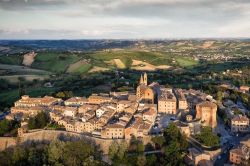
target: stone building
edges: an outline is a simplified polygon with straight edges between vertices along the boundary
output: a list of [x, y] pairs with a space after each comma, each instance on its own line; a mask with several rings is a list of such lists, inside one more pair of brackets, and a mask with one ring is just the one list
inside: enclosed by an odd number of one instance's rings
[[76, 116], [78, 110], [77, 107], [70, 107], [66, 106], [64, 109], [63, 116], [65, 116], [73, 118]]
[[160, 91], [160, 93], [158, 97], [158, 112], [160, 113], [171, 114], [175, 114], [177, 113], [176, 102], [176, 98], [174, 94], [172, 93], [172, 89], [161, 88]]
[[64, 100], [64, 104], [67, 106], [81, 106], [87, 103], [89, 101], [84, 97], [73, 97], [69, 99], [65, 101]]
[[106, 126], [101, 132], [101, 136], [102, 138], [115, 139], [123, 139], [124, 137], [124, 133], [125, 127], [119, 124], [110, 124]]
[[143, 118], [144, 122], [146, 120], [153, 122], [154, 122], [157, 116], [157, 111], [156, 107], [151, 107], [143, 111]]
[[249, 92], [249, 88], [250, 89], [248, 86], [240, 86], [240, 88], [239, 88], [241, 92], [245, 93]]
[[144, 103], [154, 103], [155, 96], [154, 91], [149, 85], [148, 87], [147, 79], [147, 75], [145, 72], [143, 77], [141, 74], [141, 78], [139, 84], [139, 85], [136, 90], [136, 92], [137, 100], [138, 100]]
[[129, 139], [133, 136], [135, 136], [137, 138], [143, 138], [143, 137], [148, 135], [151, 128], [153, 124], [153, 123], [147, 120], [144, 121], [142, 117], [142, 116], [139, 115], [135, 117], [135, 119], [131, 125], [126, 128], [125, 129], [125, 139]]
[[248, 163], [248, 162], [250, 155], [250, 151], [249, 147], [248, 147], [245, 145], [240, 145], [240, 146], [231, 150], [230, 149], [230, 154], [229, 159], [231, 163], [238, 165], [247, 165]]
[[187, 155], [185, 159], [186, 164], [189, 165], [202, 166], [200, 165], [205, 166], [213, 166], [213, 161], [212, 163], [211, 158], [209, 154], [207, 153], [203, 153], [194, 148], [190, 148], [188, 149], [189, 153]]
[[107, 96], [95, 95], [91, 95], [90, 97], [89, 95], [88, 102], [90, 104], [97, 104], [110, 103], [112, 101], [112, 97]]
[[120, 100], [119, 102], [118, 100], [117, 107], [117, 112], [121, 112], [125, 110], [127, 108], [132, 105], [132, 102], [128, 100]]
[[183, 92], [179, 89], [175, 90], [175, 91], [177, 102], [177, 108], [183, 110], [188, 109], [188, 104], [185, 96]]
[[235, 117], [231, 119], [231, 132], [248, 132], [249, 130], [249, 119], [245, 116], [240, 115], [236, 115]]
[[216, 117], [217, 109], [217, 105], [211, 102], [206, 101], [196, 105], [196, 119], [200, 119], [201, 121], [201, 125], [204, 126], [208, 126], [214, 128], [217, 126], [217, 121]]
[[21, 99], [14, 103], [15, 107], [29, 107], [42, 106], [46, 106], [46, 107], [58, 104], [62, 102], [62, 100], [58, 98], [55, 98], [50, 96], [46, 96], [42, 98], [32, 98], [26, 95], [23, 95]]

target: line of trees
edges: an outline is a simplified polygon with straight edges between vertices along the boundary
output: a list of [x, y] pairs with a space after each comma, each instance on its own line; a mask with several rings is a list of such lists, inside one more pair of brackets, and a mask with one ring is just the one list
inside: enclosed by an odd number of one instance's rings
[[101, 152], [96, 146], [84, 141], [64, 142], [59, 140], [55, 140], [48, 144], [31, 144], [33, 145], [24, 147], [20, 146], [0, 152], [0, 165], [3, 166], [43, 166], [47, 165], [56, 166], [98, 166], [105, 165], [101, 160]]

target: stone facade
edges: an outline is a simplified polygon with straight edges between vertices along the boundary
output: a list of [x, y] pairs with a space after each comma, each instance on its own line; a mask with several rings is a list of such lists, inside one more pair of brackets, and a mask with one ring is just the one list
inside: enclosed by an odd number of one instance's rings
[[231, 163], [238, 165], [247, 165], [249, 159], [250, 151], [249, 147], [248, 147], [244, 145], [240, 145], [240, 146], [231, 150], [230, 149], [230, 154], [229, 159]]
[[160, 91], [160, 95], [158, 97], [158, 111], [159, 113], [172, 114], [176, 114], [177, 112], [176, 102], [176, 98], [174, 94], [172, 93], [172, 89], [161, 88]]
[[208, 126], [214, 128], [217, 126], [216, 114], [217, 112], [217, 105], [211, 102], [206, 101], [196, 105], [196, 117], [197, 119], [201, 119], [201, 122], [202, 126]]
[[155, 96], [154, 91], [149, 85], [148, 87], [147, 80], [147, 75], [145, 72], [143, 78], [142, 75], [139, 83], [139, 86], [137, 87], [136, 92], [137, 100], [138, 100], [144, 103], [154, 103]]
[[248, 132], [249, 130], [249, 120], [246, 116], [238, 115], [236, 116], [233, 118], [232, 117], [231, 124], [231, 132]]

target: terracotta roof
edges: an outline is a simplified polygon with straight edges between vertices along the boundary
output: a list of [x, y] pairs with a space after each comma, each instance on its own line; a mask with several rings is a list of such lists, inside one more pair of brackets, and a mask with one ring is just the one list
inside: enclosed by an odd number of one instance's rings
[[114, 124], [109, 124], [104, 128], [124, 128], [124, 126], [120, 124], [116, 123]]
[[232, 121], [242, 121], [240, 122], [245, 121], [249, 121], [248, 117], [240, 115], [237, 115], [233, 117]]
[[122, 100], [118, 101], [118, 104], [131, 104], [132, 102], [128, 100]]
[[172, 90], [170, 91], [169, 89], [165, 88], [161, 88], [160, 93], [158, 97], [158, 100], [165, 100], [172, 101], [176, 101], [176, 97], [175, 96], [172, 92]]
[[83, 97], [73, 97], [69, 99], [64, 102], [87, 102], [87, 98]]
[[214, 103], [207, 101], [197, 104], [198, 106], [203, 107], [208, 107], [217, 108], [217, 105]]

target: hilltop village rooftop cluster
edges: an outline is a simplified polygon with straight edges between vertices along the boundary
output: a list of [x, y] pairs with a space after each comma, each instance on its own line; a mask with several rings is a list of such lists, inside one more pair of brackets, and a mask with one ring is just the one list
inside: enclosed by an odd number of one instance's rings
[[201, 126], [209, 126], [213, 128], [217, 126], [216, 118], [217, 106], [211, 96], [195, 90], [174, 89], [166, 88], [156, 82], [148, 84], [147, 74], [145, 72], [141, 77], [135, 93], [131, 92], [112, 92], [109, 94], [93, 94], [87, 98], [83, 97], [73, 97], [64, 101], [61, 99], [48, 96], [40, 98], [32, 98], [28, 96], [23, 96], [20, 100], [16, 101], [14, 107], [11, 108], [11, 113], [5, 118], [10, 119], [15, 119], [23, 121], [38, 114], [40, 112], [44, 111], [49, 114], [51, 122], [56, 123], [65, 127], [66, 131], [80, 133], [107, 139], [129, 139], [133, 136], [142, 138], [151, 134], [155, 125], [164, 114], [169, 114], [174, 117], [177, 117], [176, 123], [182, 132], [188, 136], [200, 132]]

